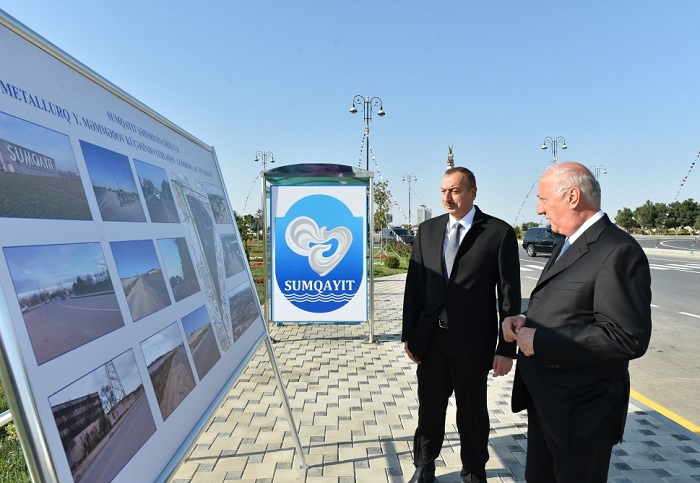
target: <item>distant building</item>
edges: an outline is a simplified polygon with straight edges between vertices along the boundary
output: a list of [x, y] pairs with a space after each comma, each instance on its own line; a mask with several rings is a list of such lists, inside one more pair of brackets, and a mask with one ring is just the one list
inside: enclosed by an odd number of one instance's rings
[[424, 221], [431, 218], [432, 216], [432, 210], [428, 208], [424, 205], [422, 205], [418, 208], [417, 215], [417, 224], [419, 225]]

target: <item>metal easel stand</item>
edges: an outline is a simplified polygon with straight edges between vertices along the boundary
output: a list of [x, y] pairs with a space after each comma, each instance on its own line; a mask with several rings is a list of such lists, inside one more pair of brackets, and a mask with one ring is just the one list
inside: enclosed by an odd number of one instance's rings
[[294, 438], [295, 446], [301, 462], [300, 468], [305, 469], [310, 468], [306, 462], [298, 432], [294, 420], [283, 380], [281, 374], [272, 343], [279, 342], [270, 335], [269, 276], [269, 261], [268, 250], [269, 244], [268, 229], [267, 188], [266, 189], [267, 180], [265, 171], [263, 169], [262, 176], [262, 196], [261, 198], [263, 214], [263, 256], [264, 278], [264, 297], [263, 312], [265, 331], [266, 331], [265, 342], [267, 352], [275, 377], [282, 400], [282, 402], [289, 425]]
[[284, 384], [274, 350], [272, 344], [272, 340], [268, 332], [265, 338], [266, 349], [274, 372], [280, 394], [282, 398], [282, 402], [289, 425], [294, 438], [295, 446], [300, 459], [300, 468], [307, 470], [309, 466], [306, 462], [299, 435], [294, 420]]

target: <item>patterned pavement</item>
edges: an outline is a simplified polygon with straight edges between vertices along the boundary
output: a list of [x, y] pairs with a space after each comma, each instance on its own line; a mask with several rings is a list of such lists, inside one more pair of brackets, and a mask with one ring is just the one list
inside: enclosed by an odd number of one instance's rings
[[[375, 279], [375, 343], [368, 343], [368, 324], [304, 324], [272, 325], [270, 333], [277, 341], [273, 346], [277, 358], [308, 468], [303, 468], [285, 412], [265, 344], [261, 345], [169, 481], [173, 483], [218, 483], [232, 481], [255, 483], [363, 483], [406, 482], [413, 473], [411, 443], [417, 420], [415, 368], [405, 354], [400, 340], [401, 308], [405, 274]], [[608, 482], [700, 482], [700, 437], [640, 403], [631, 400], [624, 442], [614, 447]], [[490, 457], [487, 467], [488, 482], [523, 482], [527, 427], [525, 413], [513, 414], [510, 410], [511, 371], [509, 376], [489, 379], [489, 407], [491, 416]], [[460, 482], [459, 441], [454, 423], [455, 407], [452, 399], [448, 411], [446, 440], [436, 465], [439, 483]]]

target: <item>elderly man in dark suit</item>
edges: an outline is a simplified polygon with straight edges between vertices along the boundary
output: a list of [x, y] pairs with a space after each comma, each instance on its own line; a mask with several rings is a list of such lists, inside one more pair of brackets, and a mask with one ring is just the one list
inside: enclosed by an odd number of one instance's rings
[[622, 438], [627, 411], [630, 388], [628, 361], [643, 355], [648, 347], [651, 333], [651, 281], [648, 261], [638, 242], [613, 224], [600, 208], [600, 185], [588, 169], [579, 163], [562, 163], [547, 170], [539, 183], [537, 213], [548, 217], [553, 230], [568, 237], [556, 246], [531, 295], [527, 313], [503, 320], [503, 332], [506, 340], [516, 340], [519, 348], [512, 398], [513, 411], [528, 410], [528, 444], [525, 476], [529, 483], [593, 483], [606, 481], [612, 448]]
[[440, 453], [445, 433], [446, 412], [450, 396], [454, 391], [457, 408], [457, 426], [460, 437], [462, 469], [461, 476], [464, 482], [486, 482], [485, 465], [489, 457], [488, 452], [489, 419], [487, 407], [487, 380], [489, 370], [493, 369], [494, 376], [506, 375], [510, 370], [515, 356], [515, 344], [506, 342], [501, 335], [499, 319], [520, 313], [521, 303], [518, 245], [514, 230], [506, 223], [482, 212], [473, 204], [477, 192], [476, 179], [469, 169], [457, 167], [446, 171], [441, 184], [442, 202], [447, 214], [422, 222], [414, 242], [405, 287], [402, 336], [407, 354], [417, 364], [418, 396], [419, 402], [418, 425], [414, 438], [414, 464], [417, 468], [410, 483], [428, 483], [436, 481], [434, 461]]

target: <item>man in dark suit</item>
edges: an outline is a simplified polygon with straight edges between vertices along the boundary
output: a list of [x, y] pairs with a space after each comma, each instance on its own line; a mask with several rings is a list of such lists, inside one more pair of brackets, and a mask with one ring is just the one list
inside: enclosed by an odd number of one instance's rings
[[486, 482], [485, 465], [488, 459], [489, 417], [487, 407], [487, 380], [490, 369], [496, 377], [507, 374], [512, 366], [516, 348], [514, 343], [505, 342], [500, 331], [499, 318], [521, 313], [521, 301], [518, 245], [514, 230], [506, 223], [482, 212], [473, 204], [477, 192], [476, 179], [470, 170], [458, 167], [447, 170], [441, 182], [442, 202], [447, 213], [421, 223], [413, 247], [406, 280], [403, 310], [402, 340], [408, 355], [417, 365], [418, 396], [419, 402], [418, 425], [414, 438], [414, 464], [417, 468], [410, 483], [428, 483], [436, 481], [434, 461], [440, 453], [445, 433], [446, 412], [450, 396], [454, 391], [457, 408], [457, 426], [461, 443], [462, 479], [466, 482]]
[[528, 409], [528, 443], [525, 475], [528, 482], [593, 483], [606, 481], [613, 445], [621, 441], [627, 412], [630, 388], [628, 361], [643, 355], [648, 347], [651, 333], [651, 281], [648, 261], [638, 242], [615, 226], [600, 209], [600, 185], [588, 169], [579, 163], [564, 163], [551, 167], [543, 176], [539, 184], [537, 213], [548, 217], [553, 230], [568, 237], [556, 246], [531, 295], [527, 313], [503, 320], [503, 332], [506, 340], [517, 340], [519, 351], [511, 403], [515, 412]]

